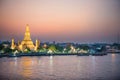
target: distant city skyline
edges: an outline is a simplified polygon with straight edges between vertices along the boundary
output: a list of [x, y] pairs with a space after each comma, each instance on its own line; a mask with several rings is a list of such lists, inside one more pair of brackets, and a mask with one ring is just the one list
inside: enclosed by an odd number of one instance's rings
[[48, 41], [49, 42], [55, 41], [58, 42], [74, 42], [85, 43], [104, 42], [110, 43], [113, 42], [117, 42], [118, 36], [120, 29], [120, 25], [119, 21], [120, 17], [120, 11], [119, 9], [120, 5], [120, 1], [118, 0], [0, 0], [0, 40], [8, 40], [10, 41], [13, 37], [16, 41], [19, 40], [23, 40], [25, 31], [26, 24], [29, 24], [31, 35], [32, 40], [34, 41], [37, 39], [44, 42]]

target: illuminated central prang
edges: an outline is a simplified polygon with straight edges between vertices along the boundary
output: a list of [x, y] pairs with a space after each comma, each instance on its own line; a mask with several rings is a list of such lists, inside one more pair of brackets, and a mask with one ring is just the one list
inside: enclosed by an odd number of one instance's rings
[[[27, 49], [33, 50], [37, 51], [37, 47], [38, 48], [40, 44], [39, 40], [36, 44], [37, 45], [34, 45], [32, 40], [31, 39], [29, 26], [27, 23], [26, 28], [26, 29], [23, 41], [21, 41], [21, 43], [17, 46], [18, 50], [25, 51]], [[11, 44], [11, 46], [12, 46], [12, 45]]]
[[31, 50], [34, 50], [34, 46], [35, 47], [31, 39], [30, 34], [29, 25], [27, 23], [26, 27], [26, 31], [25, 34], [24, 39], [19, 46], [20, 51], [21, 50], [25, 50], [23, 49], [28, 48]]
[[30, 34], [29, 25], [27, 23], [26, 27], [26, 30], [24, 38], [24, 42], [25, 41], [31, 40]]

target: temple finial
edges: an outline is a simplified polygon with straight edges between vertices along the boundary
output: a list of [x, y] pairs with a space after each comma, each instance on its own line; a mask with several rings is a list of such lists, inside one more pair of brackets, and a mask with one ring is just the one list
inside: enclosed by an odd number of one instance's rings
[[29, 24], [26, 24], [26, 32], [29, 31]]
[[29, 26], [29, 24], [26, 24], [26, 26]]

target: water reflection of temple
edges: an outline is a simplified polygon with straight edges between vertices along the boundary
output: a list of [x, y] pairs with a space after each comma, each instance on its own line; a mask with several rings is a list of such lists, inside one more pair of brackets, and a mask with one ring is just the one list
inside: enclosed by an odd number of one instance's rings
[[28, 77], [32, 75], [32, 67], [33, 63], [32, 65], [32, 59], [27, 57], [23, 57], [25, 58], [21, 58], [23, 59], [21, 64], [22, 70], [21, 71], [21, 75], [24, 77]]

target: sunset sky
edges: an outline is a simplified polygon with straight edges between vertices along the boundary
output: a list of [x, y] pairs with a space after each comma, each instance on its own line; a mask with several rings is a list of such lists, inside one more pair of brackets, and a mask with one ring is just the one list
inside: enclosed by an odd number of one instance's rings
[[116, 42], [117, 38], [117, 35], [120, 30], [120, 15], [119, 17], [120, 11], [119, 9], [120, 5], [120, 1], [118, 0], [0, 0], [0, 40], [11, 40], [11, 38], [15, 38], [15, 40], [21, 40], [23, 39], [25, 30], [26, 24], [29, 24], [30, 28], [31, 36], [32, 40], [38, 39], [44, 42], [45, 41], [67, 42], [78, 42], [82, 43], [101, 42]]

